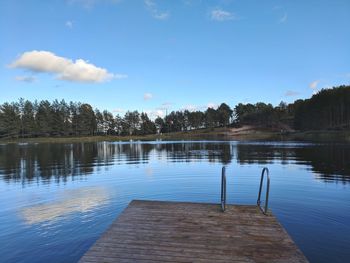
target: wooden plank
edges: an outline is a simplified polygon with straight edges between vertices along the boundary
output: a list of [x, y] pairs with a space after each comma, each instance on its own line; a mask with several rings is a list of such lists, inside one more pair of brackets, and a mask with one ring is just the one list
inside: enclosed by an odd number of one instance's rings
[[271, 214], [264, 216], [256, 206], [244, 206], [228, 205], [225, 213], [221, 212], [219, 205], [213, 204], [177, 202], [147, 201], [133, 200], [119, 217], [92, 247], [86, 253], [80, 260], [81, 263], [112, 262], [243, 262], [272, 262], [301, 263], [308, 262], [304, 256], [275, 217]]

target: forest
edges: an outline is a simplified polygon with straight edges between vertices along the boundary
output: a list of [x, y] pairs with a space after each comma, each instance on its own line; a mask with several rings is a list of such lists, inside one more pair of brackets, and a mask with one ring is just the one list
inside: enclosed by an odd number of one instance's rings
[[262, 127], [280, 127], [282, 124], [296, 130], [309, 130], [348, 129], [350, 125], [350, 86], [342, 86], [327, 89], [323, 89], [308, 99], [303, 100], [299, 99], [289, 104], [282, 102], [276, 106], [262, 102], [254, 104], [246, 104], [240, 103], [232, 108], [224, 102], [217, 108], [208, 108], [204, 111], [172, 111], [163, 118], [159, 117], [153, 120], [145, 112], [127, 111], [124, 116], [116, 115], [106, 110], [94, 109], [89, 103], [57, 101], [50, 102], [46, 100], [32, 102], [21, 98], [18, 102], [6, 102], [0, 105], [0, 138], [19, 138], [57, 136], [129, 135], [142, 135], [183, 131], [189, 131], [198, 129], [235, 126], [236, 127], [247, 124], [256, 125]]

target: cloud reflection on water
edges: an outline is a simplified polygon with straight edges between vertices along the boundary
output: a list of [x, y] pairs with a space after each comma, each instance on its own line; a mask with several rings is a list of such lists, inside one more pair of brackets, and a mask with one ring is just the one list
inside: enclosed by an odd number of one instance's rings
[[23, 208], [20, 213], [26, 224], [30, 225], [35, 224], [62, 219], [65, 216], [69, 215], [73, 213], [86, 213], [106, 204], [109, 203], [110, 195], [107, 188], [99, 187], [88, 187], [80, 189], [64, 191], [60, 197], [56, 201], [48, 203], [34, 205], [29, 207]]

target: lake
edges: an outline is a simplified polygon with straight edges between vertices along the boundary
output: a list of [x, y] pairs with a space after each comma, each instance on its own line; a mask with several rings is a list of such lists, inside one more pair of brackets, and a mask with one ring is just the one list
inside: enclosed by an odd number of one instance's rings
[[164, 200], [219, 203], [220, 191], [221, 169], [224, 164], [227, 168], [227, 202], [231, 204], [256, 204], [261, 170], [265, 166], [269, 168], [271, 177], [270, 208], [308, 259], [312, 262], [350, 262], [350, 144], [320, 144], [300, 142], [248, 142], [226, 141], [190, 141], [168, 142], [157, 141], [153, 142], [113, 142], [58, 144], [0, 144], [0, 262], [76, 262], [108, 227], [132, 199]]

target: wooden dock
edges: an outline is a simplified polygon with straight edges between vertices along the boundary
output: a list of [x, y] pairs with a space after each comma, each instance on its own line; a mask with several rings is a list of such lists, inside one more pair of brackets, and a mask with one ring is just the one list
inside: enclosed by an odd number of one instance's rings
[[300, 262], [308, 262], [302, 253], [297, 247], [284, 229], [272, 214], [263, 215], [257, 206], [235, 205], [228, 205], [224, 214], [220, 209], [220, 205], [214, 204], [174, 202], [143, 201], [133, 200], [119, 217], [111, 226], [80, 260], [81, 263], [110, 262], [265, 262], [273, 263], [278, 262], [289, 263]]

